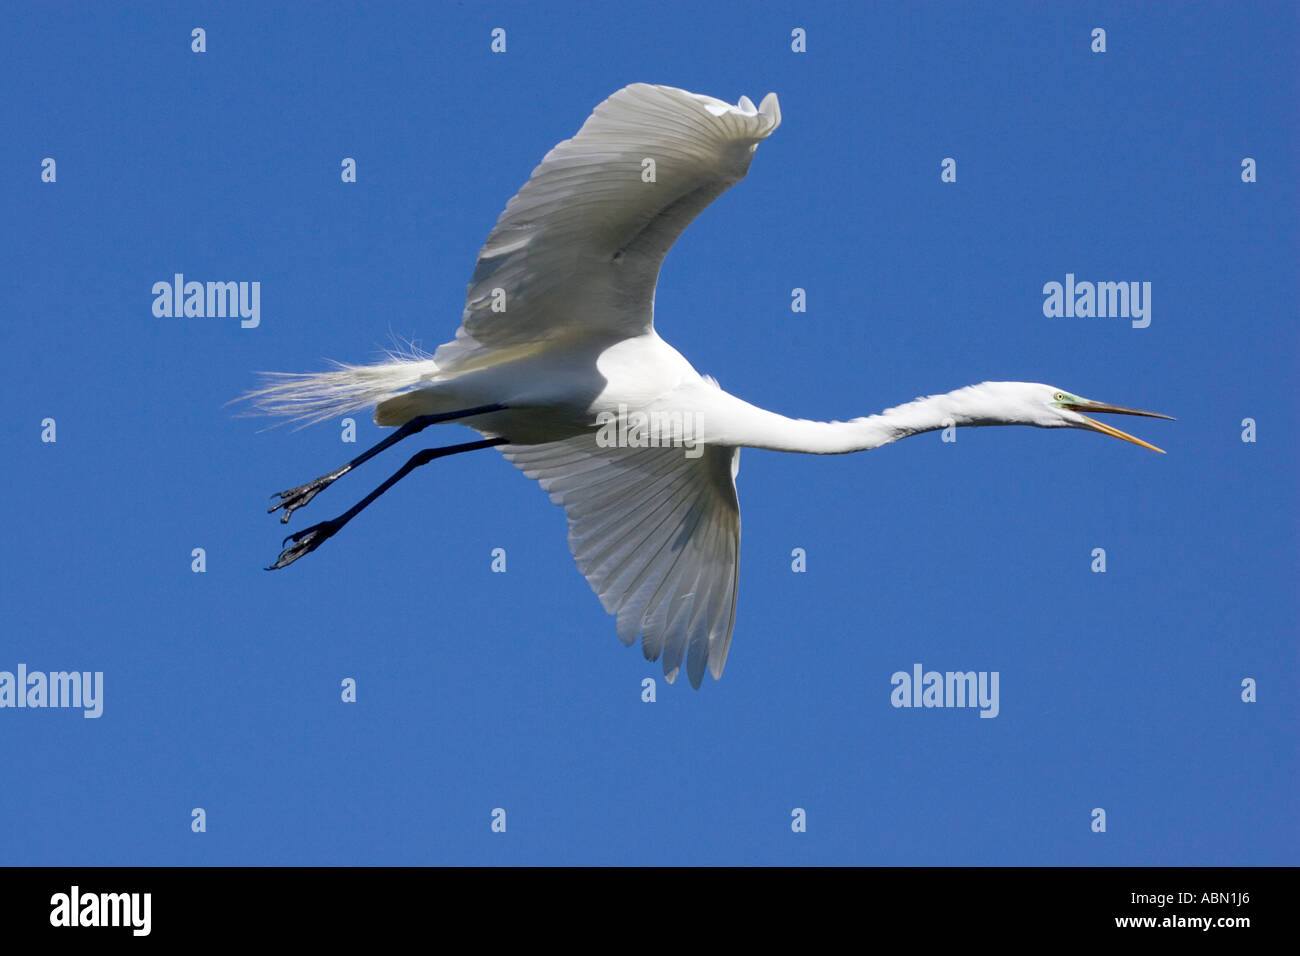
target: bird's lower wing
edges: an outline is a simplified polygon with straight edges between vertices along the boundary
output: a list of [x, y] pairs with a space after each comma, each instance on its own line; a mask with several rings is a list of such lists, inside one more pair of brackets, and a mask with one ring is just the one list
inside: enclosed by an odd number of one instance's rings
[[491, 360], [492, 352], [575, 335], [635, 336], [651, 329], [654, 286], [664, 255], [689, 223], [712, 201], [746, 174], [755, 148], [781, 122], [776, 96], [770, 93], [757, 108], [744, 96], [737, 105], [678, 89], [637, 83], [618, 91], [599, 105], [574, 137], [555, 145], [506, 207], [481, 250], [468, 288], [462, 323], [455, 340], [440, 347], [434, 357], [444, 370]]
[[698, 445], [699, 457], [690, 458], [682, 447], [639, 448], [599, 447], [595, 434], [587, 434], [543, 445], [501, 445], [501, 452], [565, 509], [569, 530], [568, 540], [577, 564], [606, 609], [616, 615], [619, 638], [630, 646], [640, 633], [646, 659], [662, 658], [666, 680], [675, 681], [684, 659], [691, 684], [698, 688], [707, 667], [716, 679], [722, 674], [733, 631], [737, 588], [740, 524], [734, 478], [738, 466], [739, 448]]

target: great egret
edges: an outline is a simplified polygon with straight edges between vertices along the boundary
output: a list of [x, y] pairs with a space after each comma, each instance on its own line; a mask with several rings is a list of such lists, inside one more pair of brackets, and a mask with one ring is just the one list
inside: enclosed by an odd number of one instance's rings
[[552, 149], [503, 212], [478, 256], [457, 336], [433, 353], [392, 355], [385, 362], [312, 374], [274, 374], [269, 385], [249, 395], [263, 412], [313, 422], [375, 405], [375, 422], [399, 430], [338, 470], [276, 496], [284, 521], [340, 476], [396, 442], [436, 423], [457, 421], [483, 434], [483, 440], [422, 451], [347, 513], [293, 534], [272, 568], [283, 568], [321, 545], [367, 505], [413, 469], [441, 456], [494, 446], [565, 508], [573, 557], [629, 646], [640, 634], [646, 659], [660, 658], [670, 683], [684, 663], [692, 685], [699, 686], [706, 668], [720, 678], [734, 629], [740, 524], [735, 486], [740, 446], [819, 454], [852, 453], [946, 426], [1025, 425], [1090, 429], [1159, 451], [1147, 443], [1088, 416], [1098, 413], [1169, 417], [1097, 402], [1045, 384], [988, 381], [845, 422], [793, 420], [748, 404], [699, 374], [653, 327], [653, 296], [662, 259], [682, 231], [714, 199], [745, 176], [757, 145], [781, 123], [777, 96], [769, 93], [757, 108], [746, 96], [736, 105], [670, 87], [633, 84], [601, 103], [575, 136]]

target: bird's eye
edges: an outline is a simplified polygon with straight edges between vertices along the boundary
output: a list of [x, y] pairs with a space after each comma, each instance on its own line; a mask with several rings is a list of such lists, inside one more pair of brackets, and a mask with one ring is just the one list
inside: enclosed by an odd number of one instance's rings
[[1059, 402], [1064, 401], [1066, 397], [1063, 392], [1057, 392], [1054, 396], [1054, 400]]

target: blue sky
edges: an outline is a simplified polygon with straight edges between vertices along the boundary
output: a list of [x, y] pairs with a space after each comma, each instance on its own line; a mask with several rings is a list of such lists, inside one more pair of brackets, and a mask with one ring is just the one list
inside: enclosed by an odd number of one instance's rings
[[[1297, 12], [1292, 4], [949, 4], [329, 5], [29, 5], [11, 12], [0, 46], [3, 162], [7, 495], [0, 669], [103, 671], [104, 713], [0, 708], [2, 864], [829, 863], [910, 864], [1279, 864], [1296, 862], [1296, 510]], [[336, 421], [298, 431], [236, 416], [222, 404], [254, 385], [254, 372], [373, 360], [398, 337], [432, 348], [455, 333], [474, 256], [498, 214], [545, 152], [611, 92], [642, 80], [730, 99], [779, 92], [784, 125], [759, 148], [748, 178], [703, 214], [667, 257], [655, 302], [659, 333], [732, 393], [790, 416], [845, 419], [985, 379], [1037, 381], [1179, 419], [1119, 422], [1168, 455], [1074, 430], [977, 429], [833, 459], [743, 451], [738, 485], [744, 525], [738, 622], [725, 676], [695, 692], [624, 647], [567, 552], [562, 511], [492, 450], [445, 460], [410, 477], [315, 555], [271, 575], [283, 526], [264, 513], [268, 495], [326, 471], [384, 434], [363, 417], [351, 446]], [[153, 316], [151, 286], [179, 271], [194, 279], [260, 281], [261, 323]], [[892, 708], [890, 675], [914, 666], [999, 673], [1000, 711]], [[1152, 321], [1044, 317], [1042, 286], [1066, 277], [1152, 283]], [[341, 512], [401, 463], [414, 446], [366, 466], [312, 503], [313, 521]], [[341, 158], [357, 158], [358, 182], [340, 183]], [[642, 678], [657, 677], [657, 702], [641, 702]], [[492, 549], [507, 549], [507, 573], [490, 572]], [[190, 52], [191, 28], [206, 29], [206, 53]], [[506, 53], [488, 50], [493, 27], [506, 29]], [[807, 313], [790, 311], [792, 288], [807, 290]], [[957, 159], [957, 182], [939, 181], [944, 157]], [[1256, 160], [1258, 182], [1242, 183], [1242, 158]], [[1106, 29], [1106, 53], [1090, 52], [1093, 28]], [[806, 29], [807, 53], [790, 50], [793, 28]], [[506, 833], [491, 832], [492, 809], [506, 809]], [[806, 810], [807, 832], [791, 832], [792, 809]], [[792, 572], [792, 549], [806, 549], [807, 572]], [[191, 832], [192, 809], [205, 809], [207, 832]]]

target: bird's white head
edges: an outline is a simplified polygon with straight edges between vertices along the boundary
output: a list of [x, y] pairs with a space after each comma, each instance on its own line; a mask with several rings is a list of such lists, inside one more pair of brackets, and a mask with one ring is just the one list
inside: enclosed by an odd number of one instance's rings
[[1072, 427], [1094, 431], [1117, 438], [1163, 453], [1162, 449], [1089, 416], [1096, 414], [1120, 414], [1173, 420], [1170, 416], [1091, 400], [1054, 386], [1039, 383], [989, 382], [971, 388], [982, 392], [980, 399], [990, 417], [1005, 423], [1025, 424], [1041, 427]]

